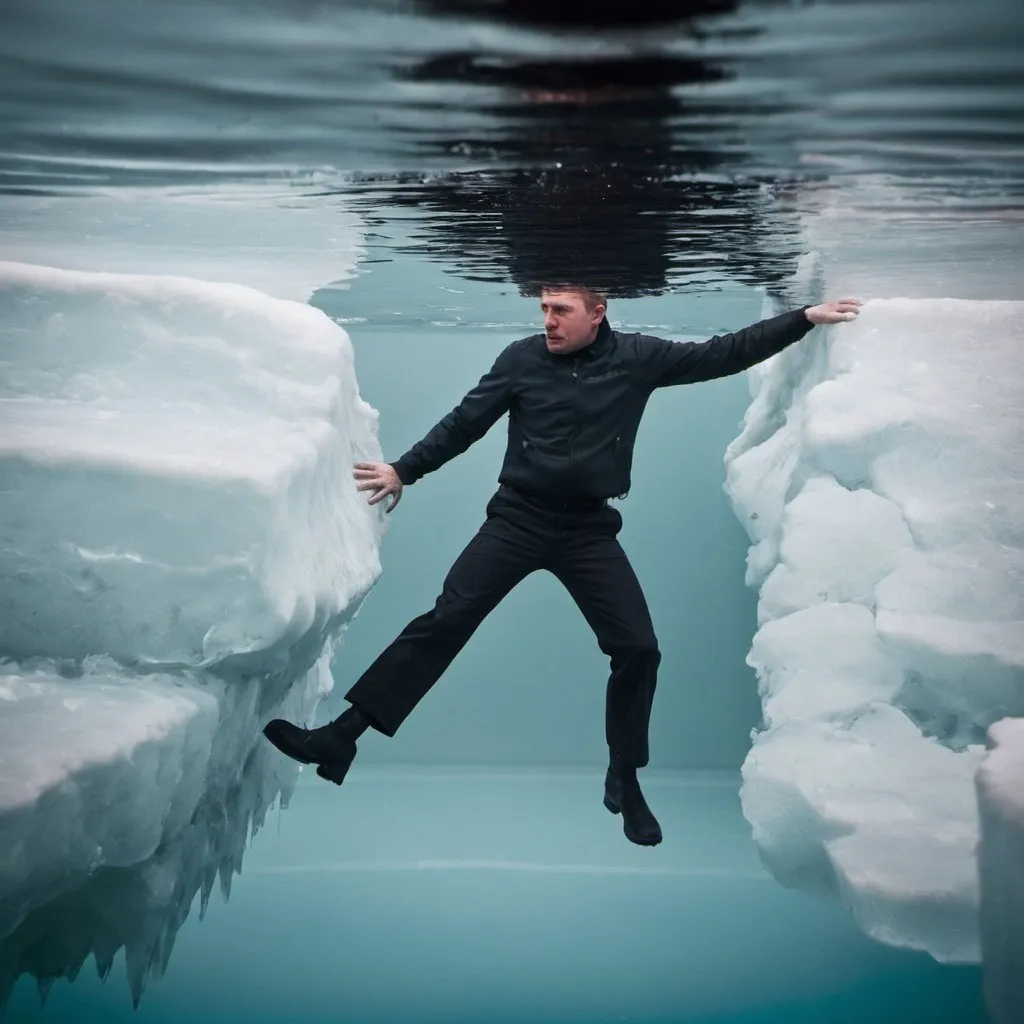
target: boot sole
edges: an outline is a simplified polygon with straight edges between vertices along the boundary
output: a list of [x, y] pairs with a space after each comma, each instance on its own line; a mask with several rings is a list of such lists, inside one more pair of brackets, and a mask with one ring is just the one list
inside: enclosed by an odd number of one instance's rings
[[317, 770], [318, 776], [339, 786], [343, 783], [349, 769], [351, 762], [323, 762], [318, 765]]
[[[624, 823], [623, 831], [627, 839], [636, 845], [652, 847], [658, 845], [662, 842], [662, 836], [656, 838], [640, 836], [630, 832]], [[607, 810], [614, 814], [621, 814], [621, 808], [616, 804], [606, 795], [604, 798], [603, 803]]]

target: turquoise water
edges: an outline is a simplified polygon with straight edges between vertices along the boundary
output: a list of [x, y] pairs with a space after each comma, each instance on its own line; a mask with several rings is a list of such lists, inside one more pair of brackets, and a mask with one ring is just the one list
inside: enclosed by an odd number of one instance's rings
[[[750, 393], [741, 376], [656, 396], [638, 442], [633, 494], [623, 503], [623, 541], [647, 590], [664, 655], [652, 729], [652, 766], [642, 777], [667, 839], [656, 850], [633, 847], [601, 804], [605, 661], [568, 597], [548, 578], [529, 579], [492, 615], [395, 739], [366, 735], [357, 764], [340, 791], [305, 773], [288, 809], [274, 811], [252, 843], [226, 904], [215, 898], [202, 922], [197, 903], [179, 932], [165, 977], [150, 983], [137, 1010], [133, 1009], [122, 955], [103, 985], [89, 962], [74, 983], [56, 982], [41, 1010], [34, 979], [19, 980], [4, 1019], [14, 1022], [228, 1022], [329, 1021], [341, 1024], [704, 1022], [801, 1024], [827, 1021], [962, 1024], [984, 1021], [980, 968], [943, 967], [924, 955], [884, 947], [864, 937], [843, 910], [782, 888], [761, 869], [738, 799], [739, 767], [759, 716], [755, 674], [743, 663], [756, 622], [754, 594], [742, 584], [747, 540], [722, 493], [722, 451], [738, 430]], [[348, 288], [320, 291], [313, 300], [352, 332], [362, 395], [380, 410], [385, 457], [395, 457], [458, 399], [507, 340], [534, 330], [534, 303], [497, 284], [459, 280], [421, 259], [406, 257], [364, 266]], [[383, 547], [384, 576], [350, 628], [333, 664], [337, 690], [319, 716], [327, 718], [345, 706], [339, 695], [408, 619], [429, 605], [450, 562], [475, 528], [493, 486], [503, 444], [501, 424], [462, 457], [405, 493]], [[759, 317], [761, 292], [725, 283], [702, 294], [615, 301], [610, 314], [614, 324], [697, 337]], [[390, 245], [397, 246], [407, 229], [395, 226]]]
[[[750, 394], [740, 377], [656, 396], [638, 442], [633, 494], [623, 503], [623, 541], [647, 590], [664, 655], [652, 730], [652, 767], [642, 778], [667, 840], [655, 850], [633, 847], [601, 804], [605, 661], [567, 595], [543, 576], [527, 581], [496, 611], [394, 740], [369, 734], [342, 790], [305, 775], [288, 809], [274, 812], [253, 841], [226, 904], [215, 899], [202, 922], [196, 905], [179, 933], [165, 974], [133, 1009], [122, 955], [104, 985], [89, 962], [74, 983], [56, 982], [41, 1010], [33, 978], [18, 981], [5, 1019], [14, 1022], [226, 1022], [331, 1021], [340, 1024], [703, 1022], [806, 1024], [828, 1021], [959, 1024], [983, 1023], [980, 968], [941, 966], [925, 955], [880, 946], [861, 934], [844, 911], [782, 888], [761, 869], [738, 803], [739, 767], [759, 716], [755, 676], [743, 662], [756, 624], [755, 595], [742, 584], [747, 540], [721, 490], [723, 449], [737, 432]], [[421, 258], [403, 257], [364, 265], [349, 287], [320, 291], [312, 300], [352, 332], [361, 392], [380, 412], [385, 457], [396, 457], [460, 397], [508, 340], [535, 330], [534, 303], [500, 284], [462, 281]], [[429, 605], [449, 564], [475, 528], [494, 483], [502, 445], [501, 424], [467, 454], [406, 492], [383, 547], [384, 576], [349, 629], [334, 662], [336, 690], [320, 717], [340, 711], [344, 689], [409, 618]], [[705, 335], [759, 318], [762, 295], [755, 289], [725, 282], [706, 292], [613, 302], [612, 323], [679, 337]], [[408, 228], [396, 227], [388, 245], [398, 247]]]
[[120, 956], [105, 986], [88, 966], [75, 983], [57, 982], [41, 1012], [34, 983], [22, 978], [9, 1006], [11, 1023], [143, 1024], [311, 1021], [339, 1024], [610, 1024], [614, 1022], [730, 1024], [982, 1024], [979, 969], [940, 966], [924, 955], [882, 947], [861, 936], [843, 911], [781, 888], [761, 870], [736, 795], [738, 779], [733, 773], [643, 772], [650, 802], [661, 818], [666, 842], [653, 850], [632, 846], [601, 802], [601, 771], [552, 767], [493, 769], [414, 765], [356, 766], [340, 790], [305, 773], [288, 810], [273, 812], [253, 843], [227, 905], [214, 898], [204, 922], [194, 912], [180, 932], [167, 974], [148, 988], [138, 1011], [132, 1010]]

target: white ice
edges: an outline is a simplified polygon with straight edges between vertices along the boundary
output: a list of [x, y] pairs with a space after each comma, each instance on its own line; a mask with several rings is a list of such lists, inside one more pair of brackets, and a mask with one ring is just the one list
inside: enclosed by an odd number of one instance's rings
[[241, 653], [267, 660], [325, 624], [375, 579], [377, 524], [351, 482], [351, 462], [378, 455], [375, 413], [358, 397], [350, 339], [325, 314], [307, 305], [277, 300], [243, 286], [216, 285], [188, 279], [96, 274], [0, 263], [3, 314], [0, 392], [0, 479], [3, 483], [0, 649], [7, 657], [111, 655], [122, 662], [204, 665]]
[[989, 752], [980, 766], [976, 778], [981, 827], [981, 841], [979, 846], [981, 898], [980, 914], [985, 993], [993, 1024], [1018, 1024], [1024, 1002], [1024, 842], [1024, 719], [1008, 718], [994, 724], [989, 731]]
[[748, 660], [757, 671], [764, 716], [743, 769], [742, 803], [765, 864], [783, 883], [840, 899], [867, 933], [887, 943], [921, 949], [946, 962], [978, 959], [977, 810], [972, 779], [983, 755], [986, 729], [998, 718], [1024, 713], [1024, 426], [1018, 368], [1024, 335], [1024, 303], [946, 299], [868, 299], [857, 322], [820, 330], [751, 372], [753, 399], [740, 435], [727, 451], [727, 491], [752, 540], [746, 581], [759, 589], [758, 628]]
[[136, 998], [149, 971], [161, 969], [197, 890], [206, 898], [218, 873], [225, 888], [239, 865], [247, 837], [279, 794], [287, 795], [294, 775], [260, 735], [260, 726], [276, 713], [306, 722], [329, 687], [332, 644], [378, 576], [384, 513], [368, 506], [351, 479], [353, 461], [380, 458], [376, 413], [359, 397], [350, 339], [328, 316], [302, 303], [272, 297], [253, 288], [170, 276], [84, 272], [7, 262], [0, 265], [0, 700], [0, 1000], [20, 972], [44, 979], [73, 974], [91, 952], [103, 972], [123, 945]]
[[218, 879], [226, 899], [248, 841], [276, 799], [288, 801], [296, 773], [258, 734], [270, 710], [296, 720], [306, 719], [331, 686], [329, 644], [311, 669], [296, 678], [278, 678], [276, 687], [202, 674], [149, 674], [138, 678], [107, 659], [89, 659], [72, 671], [66, 663], [7, 664], [0, 671], [0, 946], [0, 1007], [20, 973], [35, 975], [43, 994], [58, 976], [73, 978], [90, 955], [104, 978], [123, 948], [133, 997], [137, 1004], [148, 978], [165, 970], [178, 931], [198, 891], [203, 913]]

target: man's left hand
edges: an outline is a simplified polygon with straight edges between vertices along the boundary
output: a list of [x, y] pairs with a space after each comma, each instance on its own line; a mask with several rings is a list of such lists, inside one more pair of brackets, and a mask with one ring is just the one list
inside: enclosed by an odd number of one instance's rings
[[842, 300], [829, 301], [806, 308], [805, 313], [808, 320], [817, 325], [832, 324], [851, 321], [855, 320], [862, 304], [860, 300], [852, 299], [840, 299]]

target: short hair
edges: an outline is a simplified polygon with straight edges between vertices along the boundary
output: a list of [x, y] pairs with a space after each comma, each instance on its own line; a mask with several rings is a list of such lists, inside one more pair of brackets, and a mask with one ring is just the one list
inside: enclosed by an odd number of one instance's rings
[[603, 305], [607, 310], [608, 302], [606, 294], [593, 288], [575, 283], [544, 283], [539, 290], [541, 293], [545, 291], [557, 291], [574, 292], [581, 297], [588, 312], [592, 312], [598, 305]]

